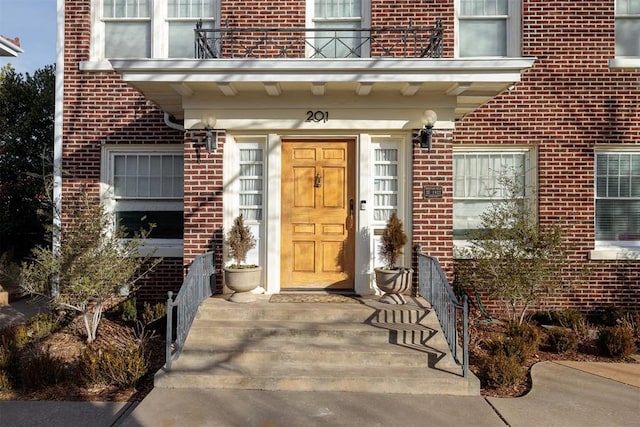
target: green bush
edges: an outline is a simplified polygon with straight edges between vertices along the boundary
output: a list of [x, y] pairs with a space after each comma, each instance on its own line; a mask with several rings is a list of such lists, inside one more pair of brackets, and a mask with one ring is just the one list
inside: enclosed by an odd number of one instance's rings
[[485, 356], [480, 360], [479, 367], [479, 376], [486, 386], [492, 388], [502, 388], [514, 386], [522, 381], [526, 375], [526, 371], [520, 363], [517, 357], [508, 355], [503, 348], [497, 345], [498, 350], [493, 354]]
[[578, 348], [579, 340], [575, 333], [571, 330], [559, 328], [553, 328], [548, 331], [547, 339], [547, 343], [558, 353], [565, 353], [570, 351], [574, 351]]
[[612, 357], [625, 357], [635, 352], [636, 348], [632, 333], [628, 328], [621, 326], [615, 326], [613, 327], [607, 327], [600, 329], [598, 337], [598, 345], [602, 352]]
[[0, 330], [0, 345], [2, 345], [9, 349], [12, 352], [16, 352], [22, 349], [29, 343], [30, 339], [29, 335], [29, 331], [26, 325], [14, 325]]
[[505, 341], [507, 346], [511, 348], [507, 354], [517, 355], [519, 359], [523, 362], [525, 361], [527, 356], [534, 354], [538, 351], [541, 340], [541, 334], [539, 329], [535, 326], [525, 322], [520, 324], [517, 322], [510, 322], [507, 327], [505, 334], [507, 338]]
[[131, 298], [122, 302], [120, 306], [120, 319], [124, 322], [131, 322], [136, 320], [138, 313], [137, 314], [136, 300], [135, 298]]
[[144, 347], [136, 344], [132, 341], [130, 347], [123, 349], [114, 345], [110, 345], [103, 347], [92, 345], [87, 346], [81, 355], [79, 362], [79, 368], [87, 384], [114, 385], [126, 387], [136, 384], [140, 378], [146, 374], [149, 368], [149, 363], [144, 351]]
[[165, 303], [159, 303], [151, 304], [145, 301], [142, 316], [142, 321], [144, 325], [148, 325], [166, 315], [167, 308]]
[[59, 328], [60, 320], [57, 314], [52, 312], [47, 312], [45, 313], [39, 313], [30, 320], [27, 326], [28, 330], [28, 335], [33, 339], [41, 339], [51, 334]]
[[579, 310], [574, 308], [568, 308], [568, 309], [552, 311], [549, 313], [552, 320], [553, 324], [561, 326], [566, 328], [575, 329], [580, 327], [584, 324], [586, 320], [586, 316]]
[[2, 369], [0, 369], [0, 391], [8, 391], [12, 390], [13, 387], [11, 379], [8, 372]]
[[67, 379], [66, 368], [64, 361], [51, 355], [46, 349], [45, 351], [38, 351], [32, 354], [25, 354], [19, 368], [19, 382], [23, 389], [30, 390], [36, 390], [50, 385], [59, 384], [63, 382]]

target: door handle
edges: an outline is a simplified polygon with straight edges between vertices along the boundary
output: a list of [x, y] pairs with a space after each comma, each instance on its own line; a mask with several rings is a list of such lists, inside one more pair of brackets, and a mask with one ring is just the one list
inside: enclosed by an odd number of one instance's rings
[[351, 230], [353, 228], [354, 222], [354, 200], [352, 197], [349, 201], [349, 215], [347, 221], [347, 229]]
[[320, 174], [316, 174], [314, 180], [314, 187], [316, 188], [320, 188], [321, 186], [321, 176]]

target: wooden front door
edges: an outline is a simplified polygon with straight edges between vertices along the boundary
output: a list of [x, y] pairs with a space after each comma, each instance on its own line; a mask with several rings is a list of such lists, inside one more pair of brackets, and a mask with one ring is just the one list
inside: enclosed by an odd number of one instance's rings
[[282, 146], [281, 283], [281, 288], [324, 289], [353, 289], [355, 257], [355, 140], [325, 141], [304, 141], [283, 140]]

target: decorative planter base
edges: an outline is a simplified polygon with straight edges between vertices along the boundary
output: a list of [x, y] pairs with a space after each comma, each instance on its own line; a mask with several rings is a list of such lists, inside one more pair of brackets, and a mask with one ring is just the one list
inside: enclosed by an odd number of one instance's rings
[[375, 268], [376, 279], [376, 283], [379, 289], [385, 293], [380, 299], [380, 302], [391, 304], [407, 304], [403, 294], [411, 290], [413, 270], [410, 268], [401, 267], [397, 269], [389, 269]]
[[252, 291], [261, 285], [262, 267], [246, 268], [237, 269], [224, 267], [225, 277], [225, 283], [228, 288], [234, 292], [229, 299], [230, 301], [240, 303], [246, 303], [255, 301], [256, 298]]

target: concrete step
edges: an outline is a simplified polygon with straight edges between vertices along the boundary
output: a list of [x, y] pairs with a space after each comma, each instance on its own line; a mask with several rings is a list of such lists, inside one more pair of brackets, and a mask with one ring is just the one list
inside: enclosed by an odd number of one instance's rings
[[418, 323], [426, 316], [430, 307], [406, 306], [398, 306], [394, 309], [387, 304], [379, 303], [375, 298], [363, 298], [361, 303], [324, 303], [320, 304], [306, 303], [269, 303], [268, 297], [260, 296], [256, 302], [251, 304], [250, 310], [238, 310], [238, 305], [221, 298], [209, 298], [203, 302], [198, 313], [198, 318], [202, 320], [230, 320], [263, 321], [267, 320], [276, 321], [334, 322], [361, 322]]
[[180, 388], [213, 388], [302, 391], [330, 391], [419, 394], [479, 395], [479, 383], [475, 377], [464, 379], [457, 374], [426, 368], [421, 369], [401, 367], [344, 367], [340, 366], [320, 367], [313, 365], [294, 365], [290, 364], [272, 365], [266, 371], [263, 366], [239, 368], [234, 365], [222, 364], [196, 370], [175, 368], [170, 374], [160, 371], [155, 376], [155, 387]]
[[157, 387], [190, 387], [312, 391], [350, 391], [394, 393], [479, 395], [479, 383], [475, 377], [462, 379], [460, 369], [451, 356], [437, 319], [426, 302], [414, 298], [404, 307], [378, 303], [374, 298], [362, 298], [359, 303], [268, 303], [268, 297], [262, 297], [254, 304], [235, 304], [218, 297], [206, 300], [200, 308], [179, 359], [174, 362], [170, 372], [158, 371], [154, 382]]
[[307, 343], [303, 346], [296, 343], [271, 341], [255, 343], [251, 345], [239, 346], [235, 343], [227, 341], [220, 341], [205, 348], [196, 349], [190, 345], [184, 350], [180, 358], [176, 363], [182, 368], [197, 369], [222, 363], [233, 363], [241, 366], [248, 363], [257, 365], [262, 364], [281, 364], [285, 363], [304, 364], [319, 366], [333, 366], [337, 365], [358, 367], [375, 365], [384, 366], [423, 367], [427, 365], [431, 353], [424, 347], [420, 349], [396, 345], [367, 343], [363, 344], [344, 343], [340, 345], [312, 342]]

